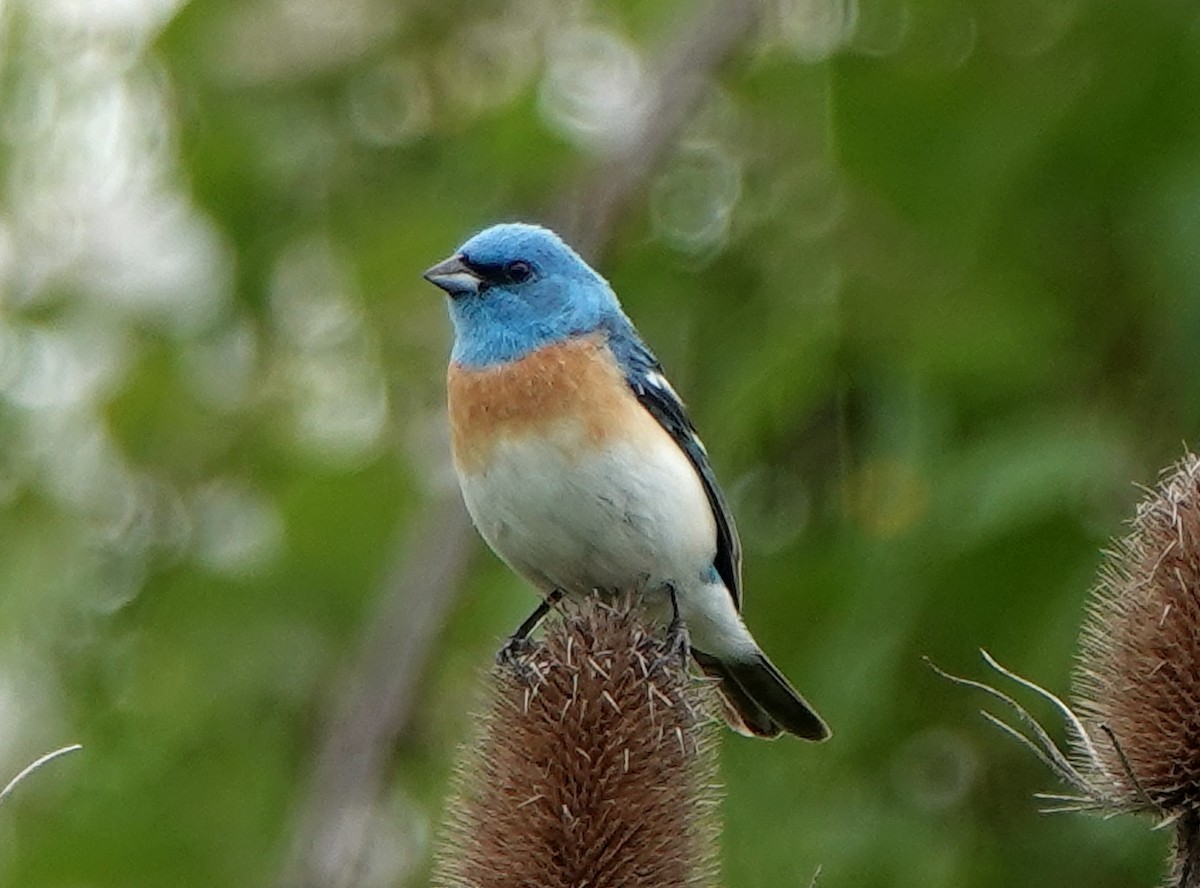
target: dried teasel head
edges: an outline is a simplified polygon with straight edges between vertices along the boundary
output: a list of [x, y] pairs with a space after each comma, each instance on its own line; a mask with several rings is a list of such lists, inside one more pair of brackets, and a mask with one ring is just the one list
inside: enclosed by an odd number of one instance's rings
[[1174, 826], [1175, 840], [1168, 885], [1174, 888], [1200, 888], [1200, 459], [1191, 453], [1164, 473], [1158, 486], [1139, 504], [1128, 535], [1117, 542], [1106, 557], [1081, 636], [1075, 685], [1075, 705], [1071, 708], [1052, 693], [1000, 665], [984, 651], [985, 661], [1001, 675], [1053, 704], [1065, 720], [1073, 753], [1065, 753], [1036, 719], [1010, 695], [990, 685], [936, 671], [959, 684], [982, 690], [1008, 707], [1024, 730], [985, 711], [984, 716], [1027, 748], [1069, 786], [1071, 794], [1039, 794], [1052, 811], [1089, 811], [1107, 814], [1149, 813]]
[[570, 606], [547, 627], [545, 638], [513, 664], [496, 667], [489, 678], [489, 697], [478, 740], [459, 764], [458, 792], [450, 807], [450, 823], [440, 847], [435, 883], [446, 888], [577, 888], [665, 888], [713, 884], [715, 876], [716, 810], [714, 731], [706, 706], [710, 696], [688, 672], [681, 656], [641, 623], [636, 607], [593, 600]]
[[1076, 710], [1081, 716], [1093, 742], [1080, 766], [1094, 785], [1103, 786], [1110, 803], [1123, 810], [1152, 812], [1170, 817], [1200, 811], [1200, 459], [1191, 453], [1164, 473], [1158, 486], [1140, 503], [1128, 534], [1108, 553], [1081, 637], [1076, 684]]

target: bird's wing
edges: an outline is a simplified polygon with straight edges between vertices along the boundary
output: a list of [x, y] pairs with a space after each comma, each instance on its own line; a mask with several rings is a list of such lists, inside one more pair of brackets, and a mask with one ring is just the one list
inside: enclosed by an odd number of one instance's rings
[[657, 359], [645, 344], [630, 330], [610, 331], [609, 343], [625, 375], [626, 382], [642, 405], [670, 435], [690, 461], [701, 480], [715, 519], [717, 534], [714, 567], [729, 591], [737, 608], [741, 609], [741, 544], [730, 509], [709, 462], [706, 451], [687, 413], [685, 406], [665, 376]]

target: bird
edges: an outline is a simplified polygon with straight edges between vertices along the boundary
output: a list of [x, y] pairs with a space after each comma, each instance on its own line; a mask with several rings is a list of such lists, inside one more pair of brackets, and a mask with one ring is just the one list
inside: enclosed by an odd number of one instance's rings
[[762, 651], [742, 619], [741, 544], [730, 508], [687, 410], [607, 281], [551, 229], [528, 223], [506, 222], [481, 230], [422, 276], [445, 292], [454, 336], [446, 379], [452, 456], [465, 505], [480, 535], [502, 560], [537, 589], [543, 599], [504, 649], [513, 652], [562, 596], [579, 597], [600, 591], [634, 591], [648, 610], [671, 614], [670, 628], [687, 630], [684, 643], [703, 673], [714, 679], [730, 726], [743, 735], [773, 738], [788, 733], [815, 742], [829, 737], [829, 727]]

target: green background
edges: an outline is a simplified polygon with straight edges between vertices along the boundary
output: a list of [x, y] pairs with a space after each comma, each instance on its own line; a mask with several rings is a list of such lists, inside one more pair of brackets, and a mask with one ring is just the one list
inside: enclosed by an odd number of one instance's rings
[[[490, 221], [545, 218], [575, 177], [618, 150], [658, 48], [695, 3], [403, 0], [14, 0], [0, 8], [0, 703], [0, 766], [7, 775], [52, 747], [80, 741], [86, 748], [36, 774], [0, 807], [0, 884], [30, 887], [276, 885], [324, 726], [395, 567], [398, 547], [453, 495], [442, 412], [449, 327], [440, 295], [419, 273]], [[936, 677], [921, 660], [983, 678], [978, 648], [1058, 693], [1068, 692], [1077, 632], [1101, 555], [1146, 485], [1200, 432], [1200, 10], [1181, 0], [780, 0], [714, 78], [693, 118], [620, 216], [600, 265], [689, 405], [734, 505], [745, 547], [746, 617], [762, 643], [835, 728], [829, 745], [724, 739], [724, 884], [804, 887], [819, 864], [822, 886], [1119, 886], [1156, 884], [1169, 836], [1140, 821], [1038, 815], [1034, 791], [1056, 789], [1050, 774], [976, 715], [982, 698]], [[361, 886], [423, 885], [456, 745], [466, 736], [477, 671], [533, 603], [531, 592], [477, 543], [388, 764]]]

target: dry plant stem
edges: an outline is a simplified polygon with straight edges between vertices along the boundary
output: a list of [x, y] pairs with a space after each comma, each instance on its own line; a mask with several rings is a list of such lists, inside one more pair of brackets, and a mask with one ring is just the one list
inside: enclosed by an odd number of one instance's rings
[[1176, 825], [1172, 879], [1171, 884], [1177, 888], [1200, 888], [1200, 814], [1193, 810], [1180, 817]]
[[[1078, 792], [1077, 796], [1054, 795], [1044, 797], [1064, 805], [1049, 810], [1057, 811], [1101, 809], [1107, 806], [1107, 799], [1101, 798], [1100, 793], [1075, 766], [1038, 721], [1019, 703], [1009, 695], [990, 685], [950, 674], [926, 658], [926, 663], [939, 675], [959, 685], [983, 691], [1008, 707], [1020, 723], [1027, 727], [1032, 737], [985, 710], [980, 714], [993, 725], [1027, 749], [1060, 779]], [[988, 665], [1003, 676], [1034, 692], [1055, 705], [1064, 715], [1067, 724], [1072, 731], [1086, 738], [1082, 724], [1077, 717], [1057, 696], [1000, 665], [986, 650], [981, 650], [981, 654]]]
[[[406, 542], [398, 577], [385, 585], [377, 612], [368, 624], [356, 663], [342, 683], [293, 818], [293, 833], [278, 883], [281, 888], [341, 888], [357, 884], [370, 826], [361, 813], [375, 806], [385, 780], [390, 752], [406, 724], [431, 646], [454, 600], [468, 560], [477, 546], [466, 514], [457, 494], [429, 507], [432, 518]], [[678, 37], [664, 49], [655, 67], [659, 83], [658, 97], [622, 157], [609, 159], [583, 175], [557, 202], [559, 232], [590, 256], [599, 255], [612, 236], [616, 222], [676, 139], [702, 95], [713, 72], [734, 53], [761, 15], [761, 0], [722, 0], [698, 9], [678, 30]], [[427, 608], [416, 645], [409, 651], [410, 631], [404, 624]]]
[[592, 598], [551, 619], [544, 638], [515, 662], [495, 667], [489, 677], [486, 709], [479, 721], [479, 738], [459, 765], [459, 789], [450, 807], [451, 827], [441, 845], [435, 884], [448, 888], [673, 888], [711, 884], [715, 870], [715, 727], [706, 710], [707, 693], [660, 631], [643, 626], [639, 610], [628, 601], [612, 606]]
[[6, 784], [0, 792], [0, 804], [4, 801], [28, 776], [46, 764], [62, 756], [79, 750], [83, 748], [81, 744], [73, 744], [55, 750], [43, 755], [25, 767]]

